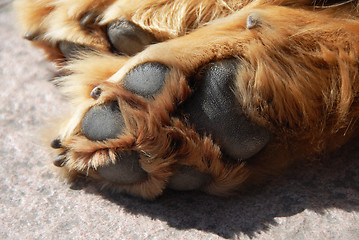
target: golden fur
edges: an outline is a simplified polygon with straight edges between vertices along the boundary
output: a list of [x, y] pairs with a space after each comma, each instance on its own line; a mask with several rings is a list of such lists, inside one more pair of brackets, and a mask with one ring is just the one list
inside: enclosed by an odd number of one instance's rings
[[[301, 0], [259, 0], [255, 1], [225, 0], [130, 0], [73, 1], [67, 0], [16, 0], [15, 4], [24, 33], [37, 45], [45, 49], [50, 60], [57, 62], [62, 69], [72, 74], [58, 79], [64, 93], [69, 97], [74, 108], [73, 114], [59, 128], [57, 133], [68, 150], [69, 160], [63, 170], [66, 176], [76, 178], [78, 174], [89, 175], [113, 189], [152, 199], [162, 193], [170, 176], [174, 173], [178, 164], [191, 166], [201, 172], [210, 174], [214, 180], [201, 190], [212, 194], [227, 195], [251, 183], [255, 183], [269, 174], [276, 174], [292, 163], [331, 151], [340, 146], [356, 132], [359, 112], [358, 100], [359, 84], [358, 67], [359, 41], [359, 17], [357, 0], [332, 5], [323, 1]], [[200, 136], [191, 125], [170, 114], [176, 111], [177, 104], [186, 100], [192, 93], [185, 80], [208, 62], [222, 59], [236, 56], [240, 61], [235, 92], [243, 111], [253, 122], [270, 130], [272, 134], [271, 142], [249, 162], [230, 165], [224, 163], [221, 151], [210, 136]], [[80, 125], [84, 113], [91, 107], [112, 100], [118, 100], [128, 128], [118, 139], [101, 142], [90, 141], [80, 134]], [[102, 27], [116, 19], [127, 19], [153, 34], [161, 43], [150, 46], [133, 57], [111, 55], [109, 44]], [[150, 100], [131, 94], [118, 84], [127, 72], [137, 65], [146, 62], [160, 62], [171, 68], [164, 91]], [[96, 174], [96, 168], [108, 163], [108, 154], [114, 162], [114, 151], [135, 150], [142, 153], [140, 163], [142, 168], [149, 173], [149, 179], [143, 183], [120, 186], [109, 183]], [[76, 59], [64, 63], [57, 47], [59, 41], [68, 41], [93, 47], [98, 53], [85, 53]], [[91, 30], [85, 29], [79, 25], [80, 18], [89, 11], [98, 13]], [[97, 101], [90, 97], [91, 90], [100, 84], [105, 93]], [[254, 26], [248, 26], [247, 19], [250, 15], [254, 20]]]

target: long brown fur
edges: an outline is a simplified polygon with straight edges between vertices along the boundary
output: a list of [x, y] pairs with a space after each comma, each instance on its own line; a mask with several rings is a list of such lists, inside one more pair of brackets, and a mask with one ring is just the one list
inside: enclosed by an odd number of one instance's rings
[[[72, 74], [58, 80], [65, 94], [70, 98], [75, 111], [58, 130], [58, 134], [69, 151], [67, 164], [62, 170], [74, 178], [78, 173], [91, 176], [114, 189], [151, 199], [161, 194], [178, 165], [187, 165], [212, 176], [212, 182], [201, 190], [212, 194], [227, 195], [270, 174], [278, 174], [290, 164], [304, 160], [311, 156], [321, 155], [336, 149], [354, 135], [357, 129], [359, 80], [358, 72], [359, 36], [358, 1], [344, 1], [334, 4], [328, 1], [295, 0], [260, 0], [256, 1], [214, 0], [156, 0], [110, 0], [94, 1], [16, 0], [15, 4], [23, 31], [34, 40], [36, 45], [44, 48], [50, 59], [60, 64], [64, 70]], [[173, 115], [178, 104], [186, 100], [192, 93], [186, 80], [208, 62], [231, 57], [239, 58], [239, 63], [235, 92], [243, 111], [253, 122], [270, 130], [272, 134], [271, 142], [247, 163], [228, 165], [219, 147], [210, 136], [200, 136], [189, 123]], [[112, 100], [118, 100], [128, 129], [117, 139], [100, 142], [91, 141], [80, 135], [80, 123], [85, 112], [91, 107]], [[134, 57], [116, 56], [110, 53], [110, 48], [102, 27], [117, 19], [127, 19], [153, 34], [160, 43], [148, 47]], [[163, 92], [149, 100], [133, 94], [122, 88], [120, 83], [127, 72], [137, 65], [146, 62], [160, 62], [171, 68]], [[135, 150], [142, 153], [140, 163], [142, 168], [149, 173], [149, 179], [141, 183], [121, 186], [109, 183], [96, 174], [96, 168], [115, 160], [114, 152]], [[65, 64], [57, 47], [60, 41], [68, 41], [93, 47], [98, 53], [87, 53]], [[78, 24], [82, 16], [89, 12], [98, 12], [93, 29], [85, 29]], [[100, 84], [105, 94], [95, 101], [90, 96], [91, 90]], [[254, 26], [247, 26], [248, 15], [255, 20]]]

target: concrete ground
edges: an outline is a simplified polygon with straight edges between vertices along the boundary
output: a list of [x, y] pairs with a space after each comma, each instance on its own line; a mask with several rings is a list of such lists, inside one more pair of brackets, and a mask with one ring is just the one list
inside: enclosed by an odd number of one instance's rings
[[359, 139], [355, 139], [335, 153], [323, 160], [327, 164], [292, 170], [287, 174], [246, 195], [228, 199], [224, 199], [193, 192], [167, 192], [155, 202], [149, 202], [123, 194], [113, 195], [100, 191], [90, 184], [81, 182], [72, 188], [61, 182], [47, 168], [52, 160], [40, 142], [38, 136], [48, 118], [58, 115], [66, 106], [66, 102], [48, 80], [54, 73], [54, 67], [45, 60], [43, 54], [21, 38], [16, 26], [13, 13], [7, 1], [0, 0], [0, 90], [0, 159], [0, 239], [221, 239], [225, 238], [244, 239], [359, 239]]

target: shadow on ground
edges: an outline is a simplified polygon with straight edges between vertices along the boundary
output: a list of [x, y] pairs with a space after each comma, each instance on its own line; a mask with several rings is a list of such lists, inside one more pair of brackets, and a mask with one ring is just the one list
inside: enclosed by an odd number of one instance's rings
[[283, 176], [272, 180], [265, 185], [244, 195], [231, 198], [220, 198], [196, 192], [182, 192], [168, 191], [161, 197], [154, 202], [150, 202], [122, 194], [99, 193], [107, 199], [121, 206], [131, 213], [147, 215], [154, 219], [158, 219], [167, 222], [169, 226], [180, 230], [195, 229], [216, 234], [225, 238], [232, 238], [241, 233], [251, 238], [277, 224], [276, 218], [292, 216], [302, 212], [307, 209], [312, 210], [319, 214], [324, 214], [326, 209], [337, 208], [348, 212], [359, 211], [359, 160], [359, 139], [356, 138], [326, 159], [322, 159], [327, 163], [292, 169]]

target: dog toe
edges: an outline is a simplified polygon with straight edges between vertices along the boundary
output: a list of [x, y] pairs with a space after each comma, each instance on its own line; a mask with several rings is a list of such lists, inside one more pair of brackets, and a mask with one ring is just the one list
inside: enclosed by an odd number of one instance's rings
[[135, 94], [145, 97], [150, 97], [160, 92], [163, 87], [165, 83], [165, 79], [167, 72], [168, 74], [169, 68], [162, 64], [154, 62], [149, 62], [137, 66], [128, 73], [127, 74], [122, 83], [125, 88]]
[[122, 133], [125, 126], [124, 120], [117, 102], [111, 102], [104, 104], [95, 106], [89, 109], [82, 120], [81, 124], [81, 128], [82, 132], [88, 139], [96, 141], [103, 141], [109, 139], [113, 139]]
[[122, 20], [118, 20], [109, 24], [107, 30], [108, 37], [115, 51], [120, 54], [129, 55], [133, 55], [141, 51], [148, 45], [157, 41], [154, 36], [133, 23], [128, 21]]
[[97, 168], [97, 171], [100, 176], [111, 182], [119, 184], [130, 184], [137, 183], [143, 181], [147, 179], [147, 174], [141, 167], [139, 161], [139, 154], [134, 151], [127, 152], [117, 153], [116, 158], [116, 163], [103, 166]]

